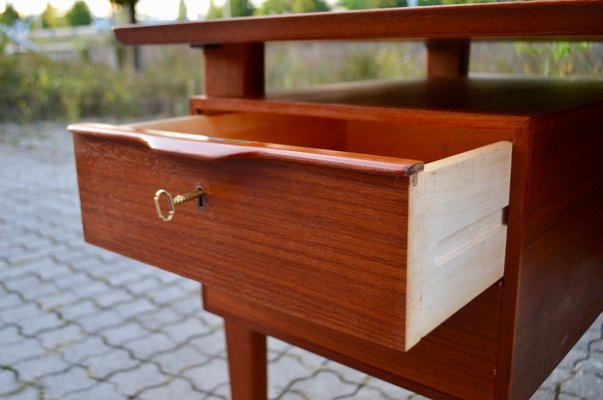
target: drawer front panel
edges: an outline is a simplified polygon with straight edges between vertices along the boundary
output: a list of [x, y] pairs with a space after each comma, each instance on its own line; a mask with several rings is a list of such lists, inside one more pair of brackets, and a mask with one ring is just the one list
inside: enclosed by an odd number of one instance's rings
[[[157, 153], [144, 145], [123, 140], [74, 134], [85, 238], [89, 242], [196, 280], [208, 285], [326, 327], [333, 329], [395, 349], [404, 349], [407, 245], [408, 181], [406, 177], [370, 174], [286, 162], [252, 159], [241, 159], [205, 161]], [[175, 194], [193, 190], [199, 183], [205, 188], [204, 209], [199, 211], [193, 201], [179, 206], [173, 220], [167, 224], [157, 218], [153, 203], [153, 195], [160, 187]]]

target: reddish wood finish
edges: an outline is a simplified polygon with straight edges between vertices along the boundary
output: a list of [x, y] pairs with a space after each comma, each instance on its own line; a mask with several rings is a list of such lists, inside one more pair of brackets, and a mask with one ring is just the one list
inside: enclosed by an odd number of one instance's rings
[[427, 42], [427, 76], [430, 78], [444, 78], [467, 77], [469, 69], [470, 40], [446, 41], [439, 41], [433, 40]]
[[261, 96], [264, 92], [264, 43], [253, 43], [251, 44], [237, 44], [206, 46], [203, 51], [205, 66], [205, 94], [219, 96]]
[[[274, 160], [321, 166], [380, 175], [409, 176], [415, 171], [422, 168], [423, 162], [415, 160], [348, 152], [340, 144], [342, 135], [333, 135], [325, 129], [330, 127], [343, 135], [343, 130], [330, 121], [324, 121], [325, 127], [318, 127], [316, 131], [306, 134], [307, 140], [301, 145], [312, 146], [312, 135], [321, 132], [325, 135], [334, 136], [332, 143], [321, 142], [334, 150], [248, 141], [253, 135], [252, 131], [240, 138], [224, 139], [219, 137], [197, 136], [175, 136], [170, 132], [159, 132], [145, 129], [95, 124], [83, 124], [73, 125], [68, 128], [74, 133], [108, 139], [141, 143], [158, 153], [207, 161], [238, 159]], [[297, 122], [312, 124], [316, 120], [300, 118]], [[270, 127], [266, 124], [263, 130], [268, 131]], [[287, 135], [282, 135], [280, 139], [287, 139]], [[271, 118], [267, 118], [268, 124]]]
[[267, 358], [266, 337], [245, 327], [234, 320], [226, 319], [224, 325], [229, 363], [229, 370], [232, 400], [266, 400], [267, 396]]
[[[180, 274], [261, 304], [277, 307], [289, 313], [327, 327], [394, 348], [404, 348], [405, 282], [408, 178], [360, 173], [298, 164], [253, 159], [204, 161], [158, 154], [139, 144], [126, 141], [76, 135], [75, 140], [78, 174], [85, 238], [89, 242]], [[197, 211], [194, 203], [180, 206], [173, 221], [167, 224], [157, 218], [152, 201], [155, 192], [161, 187], [175, 194], [193, 190], [200, 183], [206, 191], [204, 212]]]
[[588, 104], [603, 99], [603, 81], [577, 81], [545, 79], [472, 79], [441, 79], [336, 85], [301, 91], [268, 94], [257, 98], [242, 97], [198, 96], [191, 97], [191, 107], [194, 112], [213, 110], [226, 110], [291, 115], [307, 115], [358, 120], [384, 121], [408, 124], [457, 126], [465, 128], [516, 129], [525, 123], [525, 116], [535, 116]]
[[603, 190], [603, 165], [600, 161], [600, 152], [603, 147], [600, 118], [603, 102], [595, 105], [535, 119], [517, 142], [521, 144], [514, 160], [515, 182], [512, 193], [509, 228], [513, 230], [506, 266], [503, 321], [501, 333], [500, 373], [497, 387], [497, 398], [528, 399], [565, 355], [603, 309], [603, 214], [601, 210]]
[[511, 38], [524, 37], [576, 39], [581, 38], [595, 38], [603, 35], [603, 4], [599, 1], [578, 0], [574, 1], [537, 1], [510, 3], [407, 8], [331, 13], [325, 13], [247, 18], [148, 26], [132, 26], [116, 28], [115, 33], [119, 41], [126, 44], [211, 43], [242, 43], [287, 40], [364, 39], [389, 38], [443, 39], [480, 38]]
[[203, 294], [205, 309], [222, 316], [227, 320], [234, 320], [264, 334], [271, 335], [375, 376], [436, 399], [450, 399], [485, 400], [493, 397], [498, 345], [498, 334], [502, 289], [497, 285], [493, 286], [427, 336], [409, 352], [396, 351], [377, 345], [374, 341], [355, 338], [339, 331], [326, 328], [307, 320], [301, 319], [204, 285]]

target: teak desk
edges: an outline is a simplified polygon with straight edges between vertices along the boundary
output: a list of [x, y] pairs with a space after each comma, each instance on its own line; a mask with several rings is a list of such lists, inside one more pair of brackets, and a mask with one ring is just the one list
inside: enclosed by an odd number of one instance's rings
[[[274, 336], [435, 399], [528, 399], [603, 309], [603, 82], [527, 79], [467, 78], [470, 40], [534, 39], [595, 40], [603, 37], [603, 3], [598, 1], [550, 1], [298, 15], [116, 28], [117, 39], [126, 44], [189, 43], [204, 50], [206, 95], [190, 98], [191, 116], [126, 126], [87, 124], [73, 125], [84, 229], [86, 241], [202, 282], [205, 309], [224, 316], [233, 399], [266, 399], [266, 335]], [[264, 93], [264, 42], [287, 40], [378, 39], [392, 38], [427, 40], [428, 76], [425, 80], [348, 84], [283, 94]]]

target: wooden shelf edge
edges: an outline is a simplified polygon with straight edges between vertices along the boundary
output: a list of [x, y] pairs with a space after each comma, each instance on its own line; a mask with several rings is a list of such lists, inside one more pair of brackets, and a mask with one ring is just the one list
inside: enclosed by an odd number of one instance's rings
[[339, 12], [236, 18], [209, 21], [140, 26], [134, 25], [120, 27], [113, 29], [117, 38], [122, 44], [173, 44], [182, 43], [197, 44], [244, 43], [297, 40], [378, 39], [460, 39], [545, 38], [569, 40], [603, 40], [603, 2], [588, 0], [567, 1], [563, 0], [420, 7]]

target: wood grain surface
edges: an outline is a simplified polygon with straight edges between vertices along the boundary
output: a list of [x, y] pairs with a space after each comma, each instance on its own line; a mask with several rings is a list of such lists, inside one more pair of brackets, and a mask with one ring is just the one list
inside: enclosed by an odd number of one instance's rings
[[252, 44], [235, 44], [216, 46], [207, 46], [203, 49], [204, 63], [204, 77], [205, 93], [222, 96], [260, 96], [264, 94], [264, 43], [254, 43]]
[[267, 400], [267, 354], [266, 337], [259, 333], [249, 330], [247, 327], [240, 324], [235, 320], [228, 319], [224, 321], [224, 328], [226, 339], [228, 362], [232, 400]]
[[[218, 136], [205, 136], [214, 131], [221, 120], [226, 125], [237, 119], [244, 121], [249, 121], [254, 118], [247, 118], [243, 115], [230, 115], [226, 116], [197, 117], [198, 134], [183, 134], [178, 132], [179, 119], [173, 125], [166, 121], [158, 121], [157, 125], [165, 129], [169, 125], [176, 131], [154, 130], [152, 124], [146, 123], [140, 127], [97, 124], [78, 124], [69, 126], [70, 132], [91, 136], [117, 139], [140, 143], [159, 153], [208, 161], [246, 158], [294, 162], [302, 164], [316, 165], [375, 174], [398, 176], [407, 176], [422, 168], [422, 161], [350, 152], [340, 140], [345, 135], [344, 126], [333, 120], [319, 121], [303, 118], [296, 120], [307, 125], [298, 125], [298, 129], [289, 129], [278, 124], [271, 126], [275, 119], [260, 115], [258, 119], [266, 122], [263, 128], [255, 131], [245, 129], [246, 125], [238, 125], [242, 132], [232, 132]], [[277, 143], [254, 142], [253, 138], [276, 139]], [[185, 129], [190, 132], [190, 119]], [[291, 134], [301, 129], [300, 136]], [[296, 121], [289, 119], [287, 127]], [[288, 141], [297, 145], [287, 145]], [[205, 127], [214, 124], [213, 128]], [[316, 128], [310, 132], [311, 126]]]
[[326, 328], [314, 322], [287, 314], [233, 294], [229, 294], [204, 285], [203, 294], [205, 309], [246, 326], [258, 332], [275, 337], [419, 393], [434, 399], [488, 400], [493, 398], [498, 346], [498, 335], [502, 289], [499, 285], [494, 285], [445, 322], [408, 352], [397, 351], [378, 345], [372, 339], [366, 340], [353, 337], [343, 332]]
[[239, 18], [211, 21], [158, 25], [120, 27], [113, 30], [117, 38], [123, 44], [152, 44], [185, 43], [201, 44], [259, 42], [293, 40], [406, 38], [419, 39], [508, 38], [538, 38], [573, 39], [600, 38], [603, 34], [603, 4], [599, 1], [579, 0], [537, 1], [510, 3], [404, 8], [331, 13], [321, 13], [265, 17]]
[[514, 171], [509, 227], [513, 233], [510, 237], [505, 278], [504, 302], [497, 396], [502, 399], [528, 399], [563, 358], [603, 309], [603, 198], [603, 165], [599, 159], [603, 143], [600, 122], [603, 102], [585, 107], [535, 119], [516, 140]]
[[456, 41], [452, 40], [445, 41], [431, 40], [426, 42], [427, 54], [427, 65], [426, 76], [429, 78], [453, 78], [466, 77], [469, 71], [470, 51], [470, 40], [465, 39]]
[[191, 109], [197, 113], [212, 110], [222, 110], [294, 115], [301, 115], [360, 120], [386, 121], [409, 124], [413, 122], [424, 125], [455, 125], [463, 128], [516, 129], [526, 122], [525, 118], [573, 108], [603, 100], [603, 81], [542, 79], [482, 78], [456, 79], [425, 79], [398, 81], [351, 83], [327, 85], [305, 90], [277, 93], [269, 93], [264, 96], [252, 97], [191, 96]]
[[409, 192], [409, 233], [408, 237], [406, 341], [409, 348], [503, 276], [507, 229], [503, 216], [509, 201], [512, 143], [506, 141], [496, 143], [427, 164], [413, 179]]
[[[78, 175], [85, 239], [91, 243], [205, 283], [209, 285], [330, 328], [394, 348], [404, 348], [406, 282], [405, 278], [408, 178], [370, 174], [284, 162], [249, 159], [205, 161], [159, 154], [138, 143], [75, 134], [75, 141]], [[205, 188], [204, 210], [198, 211], [193, 201], [178, 207], [173, 222], [165, 223], [157, 218], [153, 204], [154, 193], [161, 187], [175, 194], [193, 190], [199, 183]]]

